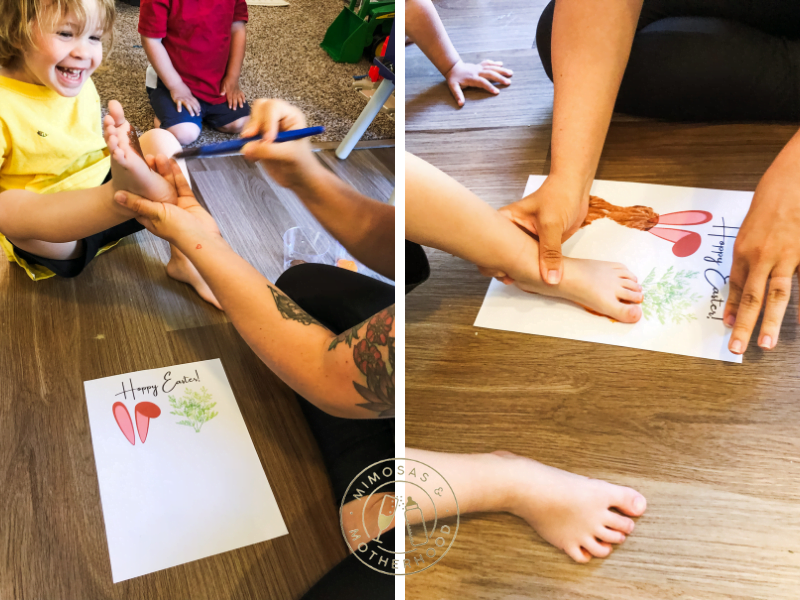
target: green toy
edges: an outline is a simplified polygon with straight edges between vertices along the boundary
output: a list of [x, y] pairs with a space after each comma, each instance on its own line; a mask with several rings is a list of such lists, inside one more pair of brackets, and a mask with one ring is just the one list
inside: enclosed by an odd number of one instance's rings
[[375, 44], [375, 39], [383, 40], [390, 32], [394, 17], [395, 5], [394, 0], [381, 0], [373, 2], [362, 0], [358, 14], [355, 10], [357, 0], [351, 0], [350, 5], [341, 12], [328, 29], [320, 46], [329, 54], [334, 61], [353, 63], [358, 62], [367, 48], [371, 49]]

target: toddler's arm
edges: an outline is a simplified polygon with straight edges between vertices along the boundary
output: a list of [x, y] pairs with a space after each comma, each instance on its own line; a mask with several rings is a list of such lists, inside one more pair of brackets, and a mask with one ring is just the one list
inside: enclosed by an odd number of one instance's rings
[[141, 36], [142, 44], [148, 59], [157, 73], [159, 78], [169, 90], [179, 113], [184, 106], [192, 116], [199, 115], [201, 110], [199, 102], [193, 95], [174, 67], [167, 51], [164, 47], [160, 38], [152, 38]]
[[510, 85], [511, 81], [507, 79], [513, 75], [512, 71], [502, 67], [502, 62], [483, 60], [480, 65], [463, 62], [448, 36], [431, 0], [406, 0], [406, 31], [407, 41], [415, 42], [424, 53], [445, 78], [452, 94], [460, 107], [464, 105], [463, 87], [480, 87], [493, 94], [500, 92], [490, 81], [494, 81], [504, 85]]
[[225, 75], [221, 83], [220, 95], [226, 96], [227, 101], [229, 108], [234, 109], [238, 107], [243, 107], [245, 102], [245, 97], [239, 86], [239, 79], [245, 53], [246, 43], [246, 25], [244, 21], [236, 21], [232, 24], [231, 31], [231, 43], [229, 57]]

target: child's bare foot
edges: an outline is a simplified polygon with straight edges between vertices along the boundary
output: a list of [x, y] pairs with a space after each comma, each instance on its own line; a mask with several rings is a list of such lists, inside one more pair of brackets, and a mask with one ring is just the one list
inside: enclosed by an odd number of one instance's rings
[[522, 282], [516, 281], [517, 286], [526, 291], [564, 298], [621, 322], [632, 323], [638, 322], [642, 315], [642, 309], [637, 305], [643, 301], [642, 287], [637, 283], [637, 277], [622, 264], [601, 261], [564, 258], [563, 279], [559, 285], [550, 287], [543, 284], [529, 286]]
[[589, 562], [592, 557], [605, 558], [612, 552], [612, 544], [621, 544], [634, 529], [634, 520], [615, 512], [612, 508], [634, 517], [642, 516], [646, 509], [646, 499], [635, 490], [563, 471], [505, 451], [499, 451], [492, 453], [508, 460], [513, 474], [515, 491], [512, 496], [510, 512], [526, 520], [540, 536], [579, 563]]
[[115, 191], [123, 190], [128, 191], [153, 201], [175, 203], [177, 197], [174, 188], [162, 177], [156, 172], [151, 170], [143, 159], [132, 149], [128, 136], [131, 127], [124, 116], [123, 110], [119, 102], [112, 100], [109, 104], [109, 113], [104, 119], [104, 137], [111, 154], [111, 161], [112, 183]]
[[194, 288], [201, 298], [213, 305], [218, 309], [223, 310], [221, 306], [212, 292], [210, 288], [198, 272], [196, 268], [186, 256], [174, 247], [171, 248], [172, 253], [166, 269], [169, 276], [174, 279], [188, 284]]

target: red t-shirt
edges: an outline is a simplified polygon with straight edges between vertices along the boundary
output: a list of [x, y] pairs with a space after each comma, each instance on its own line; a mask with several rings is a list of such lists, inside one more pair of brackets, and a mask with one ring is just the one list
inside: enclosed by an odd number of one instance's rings
[[138, 33], [149, 38], [160, 38], [170, 57], [174, 67], [194, 96], [212, 104], [220, 104], [226, 101], [226, 97], [220, 95], [221, 82], [225, 74], [230, 50], [232, 24], [236, 21], [248, 21], [246, 0], [141, 0]]

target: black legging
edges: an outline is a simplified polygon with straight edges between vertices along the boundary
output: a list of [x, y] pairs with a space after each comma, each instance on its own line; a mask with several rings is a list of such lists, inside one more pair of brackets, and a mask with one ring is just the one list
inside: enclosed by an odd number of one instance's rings
[[[800, 121], [800, 0], [645, 0], [616, 104], [615, 110], [633, 115], [685, 121]], [[552, 81], [551, 43], [554, 0], [544, 10], [537, 27], [536, 44], [545, 70]]]
[[[376, 280], [335, 266], [304, 264], [290, 268], [276, 281], [276, 285], [309, 314], [336, 334], [361, 323], [373, 315], [395, 303], [395, 287]], [[365, 468], [378, 461], [394, 457], [394, 419], [380, 419], [362, 420], [338, 418], [325, 413], [298, 395], [298, 401], [321, 451], [333, 488], [338, 507], [352, 479]], [[318, 582], [303, 596], [303, 600], [352, 600], [356, 598], [374, 598], [380, 600], [394, 598], [394, 577], [373, 571], [351, 554]]]

